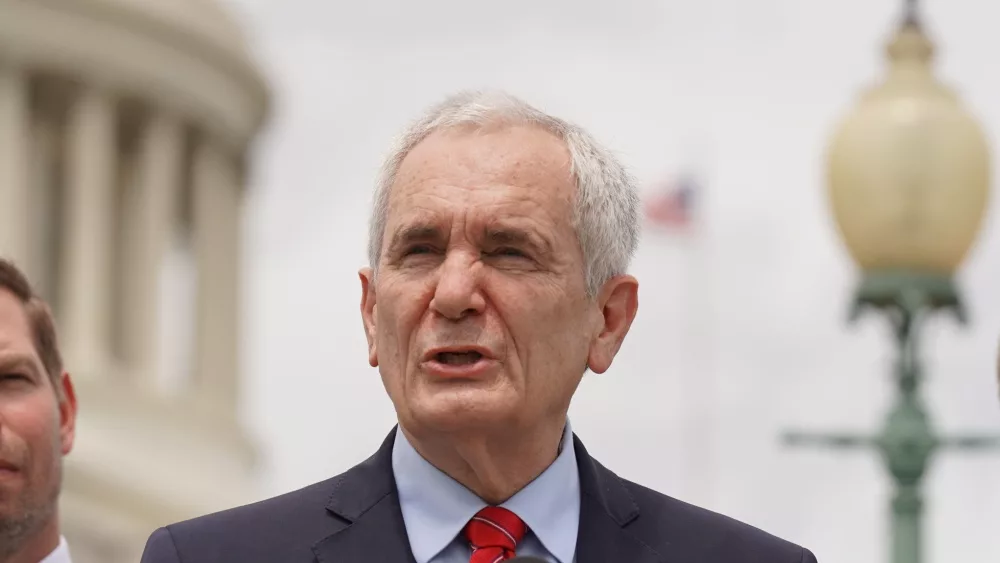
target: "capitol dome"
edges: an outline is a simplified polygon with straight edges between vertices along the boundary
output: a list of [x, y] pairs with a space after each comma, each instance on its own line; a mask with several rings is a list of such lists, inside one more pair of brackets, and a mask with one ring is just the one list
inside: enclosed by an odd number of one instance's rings
[[119, 91], [123, 94], [155, 102], [170, 110], [197, 120], [236, 148], [249, 142], [263, 122], [267, 109], [268, 93], [265, 81], [250, 55], [243, 32], [232, 16], [211, 0], [36, 0], [30, 1], [0, 0], [0, 58], [45, 72]]
[[229, 12], [223, 9], [213, 0], [92, 0], [82, 4], [92, 4], [96, 10], [108, 10], [135, 17], [139, 26], [143, 20], [149, 25], [172, 28], [172, 32], [189, 34], [204, 45], [234, 59], [242, 59], [244, 64], [254, 66], [248, 56], [248, 48], [242, 28]]

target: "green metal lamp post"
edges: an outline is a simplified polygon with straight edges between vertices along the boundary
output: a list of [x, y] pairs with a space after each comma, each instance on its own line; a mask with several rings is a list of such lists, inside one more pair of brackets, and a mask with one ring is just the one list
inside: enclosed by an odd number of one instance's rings
[[964, 325], [967, 317], [953, 276], [976, 239], [988, 197], [990, 169], [988, 149], [980, 128], [961, 106], [956, 96], [934, 77], [931, 64], [934, 48], [921, 27], [915, 0], [907, 0], [904, 21], [887, 47], [889, 66], [887, 78], [863, 94], [856, 109], [841, 123], [830, 149], [828, 165], [829, 197], [841, 236], [862, 273], [851, 313], [851, 321], [867, 310], [878, 312], [889, 320], [898, 353], [895, 365], [896, 399], [878, 435], [786, 433], [787, 444], [872, 449], [880, 454], [893, 481], [891, 563], [922, 563], [922, 481], [934, 456], [944, 448], [981, 449], [1000, 447], [1000, 436], [941, 436], [935, 428], [919, 393], [923, 376], [918, 352], [920, 328], [933, 313], [950, 312]]

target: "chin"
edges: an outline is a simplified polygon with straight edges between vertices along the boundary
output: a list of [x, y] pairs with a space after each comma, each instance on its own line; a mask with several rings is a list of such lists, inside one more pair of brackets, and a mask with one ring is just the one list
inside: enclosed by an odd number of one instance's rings
[[421, 427], [440, 432], [456, 433], [475, 432], [481, 429], [494, 429], [500, 424], [504, 424], [516, 416], [518, 402], [511, 397], [504, 397], [502, 393], [496, 390], [474, 389], [468, 389], [428, 394], [411, 406], [411, 418]]

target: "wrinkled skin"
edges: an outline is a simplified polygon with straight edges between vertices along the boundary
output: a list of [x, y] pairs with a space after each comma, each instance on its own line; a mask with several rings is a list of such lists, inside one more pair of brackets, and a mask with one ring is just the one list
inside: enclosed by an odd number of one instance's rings
[[[554, 458], [571, 400], [587, 367], [598, 374], [608, 369], [636, 314], [638, 283], [625, 274], [609, 280], [595, 297], [586, 293], [583, 253], [571, 221], [574, 186], [567, 147], [552, 134], [527, 125], [436, 132], [415, 147], [404, 159], [393, 187], [377, 279], [369, 268], [361, 271], [362, 315], [368, 340], [370, 365], [378, 367], [403, 431], [423, 456], [486, 499], [503, 500], [539, 474]], [[449, 346], [477, 347], [489, 360], [481, 372], [469, 377], [446, 377], [426, 361], [428, 352]]]

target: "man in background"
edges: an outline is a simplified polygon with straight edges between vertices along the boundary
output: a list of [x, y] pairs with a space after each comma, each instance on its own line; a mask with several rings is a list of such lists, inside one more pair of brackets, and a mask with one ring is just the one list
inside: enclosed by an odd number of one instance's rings
[[35, 294], [25, 275], [9, 261], [0, 259], [0, 563], [70, 563], [69, 551], [58, 527], [58, 497], [61, 489], [62, 459], [73, 447], [77, 405], [70, 377], [63, 369], [53, 316], [47, 304]]
[[[811, 552], [769, 534], [622, 479], [592, 458], [571, 429], [566, 413], [584, 373], [608, 371], [638, 312], [638, 281], [626, 272], [639, 239], [638, 190], [620, 163], [583, 130], [503, 93], [463, 93], [445, 100], [406, 130], [386, 161], [376, 186], [369, 233], [369, 266], [360, 270], [361, 316], [368, 343], [367, 362], [377, 369], [399, 420], [374, 456], [341, 475], [283, 497], [161, 528], [149, 538], [142, 563], [497, 563], [520, 555], [556, 563], [816, 563]], [[359, 420], [345, 420], [334, 410], [317, 414], [317, 423], [335, 426], [346, 441]], [[636, 449], [658, 445], [635, 442]]]

